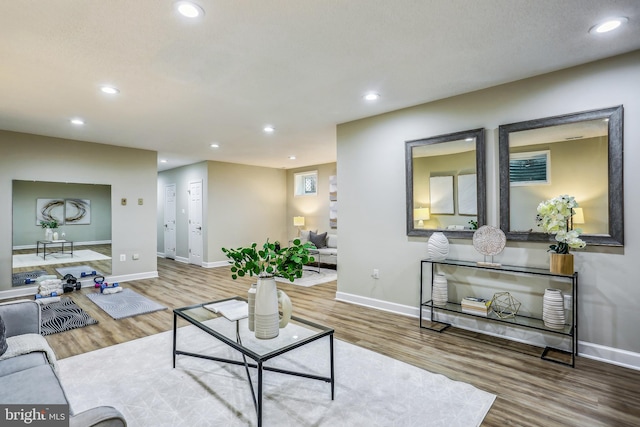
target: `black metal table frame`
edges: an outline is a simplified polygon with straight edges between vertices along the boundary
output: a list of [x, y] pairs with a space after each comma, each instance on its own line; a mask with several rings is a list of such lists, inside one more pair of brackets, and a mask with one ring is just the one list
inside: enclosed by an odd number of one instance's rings
[[[53, 241], [45, 241], [37, 240], [36, 256], [39, 256], [39, 248], [41, 243], [43, 246], [43, 259], [46, 260], [46, 256], [52, 254], [56, 253], [69, 254], [73, 257], [74, 247], [74, 242], [69, 240]], [[54, 252], [47, 252], [47, 245], [51, 245], [54, 244], [61, 244], [61, 250]], [[70, 252], [65, 252], [64, 247], [65, 249], [65, 244], [69, 244], [71, 249]]]
[[[182, 355], [237, 365], [244, 366], [251, 391], [253, 400], [257, 415], [258, 427], [262, 427], [262, 419], [263, 371], [268, 371], [327, 382], [331, 384], [331, 400], [334, 400], [335, 390], [334, 355], [334, 330], [294, 316], [290, 319], [325, 331], [314, 336], [274, 351], [264, 355], [260, 355], [242, 346], [239, 331], [239, 321], [235, 321], [236, 325], [236, 342], [188, 317], [178, 310], [186, 310], [201, 307], [212, 302], [174, 309], [173, 332], [173, 368], [176, 368], [176, 355]], [[325, 377], [313, 374], [290, 371], [272, 367], [264, 366], [264, 362], [299, 347], [325, 337], [329, 336], [330, 364], [330, 377]], [[243, 361], [234, 360], [177, 350], [177, 320], [178, 316], [183, 319], [238, 351], [242, 354]], [[258, 370], [257, 396], [250, 374], [249, 368], [254, 368]], [[219, 301], [234, 299], [246, 300], [240, 296]], [[255, 363], [247, 363], [247, 356], [255, 361]]]

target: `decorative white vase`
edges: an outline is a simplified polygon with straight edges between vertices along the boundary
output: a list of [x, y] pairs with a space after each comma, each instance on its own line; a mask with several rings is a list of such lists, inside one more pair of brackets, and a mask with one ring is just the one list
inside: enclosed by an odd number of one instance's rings
[[430, 260], [439, 261], [445, 260], [447, 258], [449, 251], [449, 244], [448, 240], [445, 235], [441, 232], [433, 232], [428, 241], [428, 256]]
[[448, 283], [447, 279], [445, 275], [440, 273], [436, 273], [433, 279], [432, 294], [432, 300], [434, 305], [439, 306], [446, 306], [448, 299]]
[[254, 324], [255, 320], [255, 301], [257, 289], [257, 284], [253, 283], [248, 291], [248, 327], [251, 332], [255, 330]]
[[58, 232], [56, 231], [54, 231], [52, 236], [53, 240], [58, 240], [59, 238]]
[[[254, 322], [254, 330], [256, 338], [261, 339], [269, 339], [277, 337], [279, 333], [279, 329], [286, 326], [291, 317], [292, 306], [289, 297], [282, 291], [277, 289], [274, 277], [259, 277], [258, 280], [255, 299]], [[280, 319], [278, 307], [279, 302], [282, 306], [283, 315]]]
[[45, 231], [45, 240], [49, 241], [53, 239], [53, 232], [51, 228], [46, 228]]
[[545, 327], [553, 329], [563, 329], [565, 326], [565, 322], [564, 299], [562, 293], [559, 289], [552, 289], [550, 288], [545, 290], [543, 301], [543, 320]]

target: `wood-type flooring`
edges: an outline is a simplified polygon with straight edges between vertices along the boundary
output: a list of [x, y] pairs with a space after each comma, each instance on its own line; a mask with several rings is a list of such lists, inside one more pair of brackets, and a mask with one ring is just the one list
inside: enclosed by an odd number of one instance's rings
[[[497, 398], [482, 425], [499, 427], [508, 426], [640, 426], [640, 372], [584, 358], [578, 357], [574, 368], [538, 359], [539, 349], [454, 328], [439, 333], [419, 328], [417, 319], [342, 302], [335, 301], [336, 281], [307, 288], [277, 283], [291, 298], [296, 315], [334, 328], [336, 338], [403, 361], [496, 394]], [[170, 309], [115, 321], [83, 295], [96, 290], [87, 287], [69, 294], [74, 301], [98, 320], [99, 324], [46, 337], [60, 359], [172, 329], [172, 309], [236, 295], [245, 296], [252, 279], [231, 280], [228, 267], [207, 269], [158, 258], [159, 278], [127, 282], [122, 285], [166, 306]], [[428, 392], [423, 399], [430, 399]]]

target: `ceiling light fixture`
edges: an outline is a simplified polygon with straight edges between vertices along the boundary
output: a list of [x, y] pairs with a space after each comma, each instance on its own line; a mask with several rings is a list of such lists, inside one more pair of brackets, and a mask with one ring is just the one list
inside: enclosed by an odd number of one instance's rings
[[291, 155], [287, 158], [289, 158], [289, 160], [295, 160], [296, 158], [296, 156], [295, 155]]
[[374, 92], [370, 92], [365, 95], [364, 94], [364, 99], [368, 101], [372, 101], [376, 100], [380, 98], [380, 94]]
[[268, 125], [263, 128], [264, 132], [271, 133], [273, 133], [275, 130], [274, 126]]
[[213, 143], [209, 145], [211, 146], [209, 147], [216, 149], [214, 148], [219, 148], [219, 144], [215, 143]]
[[628, 18], [624, 17], [618, 17], [614, 18], [610, 18], [600, 23], [595, 25], [589, 29], [589, 33], [599, 33], [597, 34], [606, 33], [612, 31], [620, 27], [624, 23], [628, 22]]
[[100, 87], [100, 89], [103, 93], [112, 95], [117, 94], [120, 92], [118, 88], [111, 86], [105, 85]]
[[198, 5], [194, 3], [187, 1], [180, 1], [175, 4], [175, 6], [178, 12], [182, 15], [188, 18], [196, 18], [204, 14], [204, 10]]
[[85, 121], [83, 119], [77, 118], [73, 118], [75, 119], [71, 119], [70, 122], [75, 125], [80, 126], [85, 124]]
[[161, 158], [160, 163], [167, 163], [167, 160], [163, 159], [162, 160]]

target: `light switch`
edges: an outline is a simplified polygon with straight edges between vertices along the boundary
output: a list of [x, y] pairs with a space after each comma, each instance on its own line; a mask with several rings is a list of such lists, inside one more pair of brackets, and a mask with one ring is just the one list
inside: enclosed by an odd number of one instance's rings
[[143, 205], [143, 198], [138, 198], [138, 205]]
[[121, 201], [121, 205], [126, 206], [127, 202], [127, 199], [126, 198], [122, 198]]

